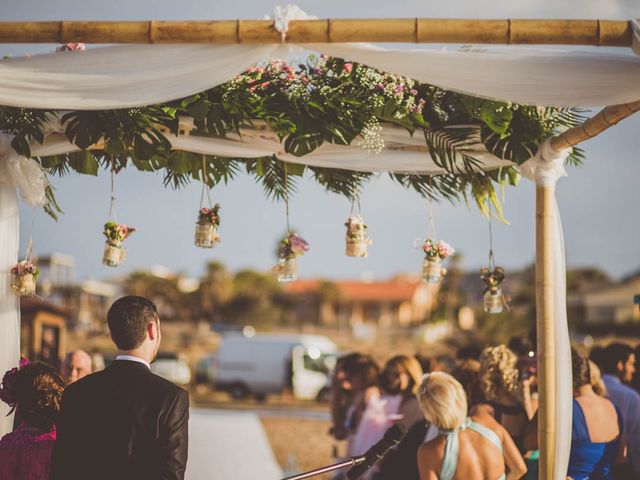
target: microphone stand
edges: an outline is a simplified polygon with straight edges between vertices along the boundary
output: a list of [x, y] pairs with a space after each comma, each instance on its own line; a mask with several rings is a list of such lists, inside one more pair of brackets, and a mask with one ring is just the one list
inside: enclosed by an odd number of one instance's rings
[[300, 480], [304, 479], [325, 473], [336, 470], [355, 466], [360, 464], [365, 461], [366, 457], [365, 454], [361, 456], [357, 456], [345, 461], [331, 465], [312, 470], [282, 479], [283, 480]]

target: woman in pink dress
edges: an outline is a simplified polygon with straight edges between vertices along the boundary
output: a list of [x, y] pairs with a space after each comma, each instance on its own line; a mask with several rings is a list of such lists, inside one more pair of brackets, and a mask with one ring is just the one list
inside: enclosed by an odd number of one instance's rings
[[21, 421], [20, 425], [12, 432], [4, 436], [0, 441], [0, 480], [48, 480], [53, 446], [56, 438], [55, 422], [59, 411], [60, 403], [65, 384], [63, 377], [53, 368], [43, 363], [30, 364], [21, 360], [20, 367], [8, 371], [3, 378], [0, 390], [0, 399], [16, 410], [16, 415]]

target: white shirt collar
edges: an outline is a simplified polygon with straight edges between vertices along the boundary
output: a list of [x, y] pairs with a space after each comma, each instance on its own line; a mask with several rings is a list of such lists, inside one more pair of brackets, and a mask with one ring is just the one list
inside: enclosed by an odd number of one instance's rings
[[132, 361], [144, 364], [146, 367], [150, 369], [150, 363], [145, 360], [141, 358], [133, 356], [127, 355], [117, 355], [115, 359], [115, 360], [119, 360]]

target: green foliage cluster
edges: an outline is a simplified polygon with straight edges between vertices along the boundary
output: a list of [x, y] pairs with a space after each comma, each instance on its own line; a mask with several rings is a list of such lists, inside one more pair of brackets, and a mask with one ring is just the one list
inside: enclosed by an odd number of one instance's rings
[[[44, 141], [43, 127], [49, 116], [60, 117], [68, 139], [81, 149], [77, 153], [37, 158], [47, 172], [60, 175], [73, 171], [97, 176], [99, 169], [118, 171], [130, 166], [142, 171], [164, 171], [164, 184], [178, 188], [195, 179], [210, 185], [231, 181], [241, 170], [253, 175], [271, 198], [280, 199], [295, 190], [297, 180], [306, 172], [329, 191], [351, 197], [373, 174], [284, 163], [272, 156], [255, 159], [225, 158], [172, 150], [165, 132], [178, 133], [180, 117], [191, 117], [196, 128], [191, 135], [222, 137], [263, 121], [279, 136], [286, 152], [301, 157], [313, 151], [325, 142], [347, 146], [365, 135], [366, 127], [374, 123], [391, 123], [402, 127], [412, 134], [424, 136], [432, 160], [447, 173], [431, 175], [389, 173], [394, 180], [424, 196], [453, 200], [471, 195], [486, 215], [492, 203], [501, 217], [500, 204], [494, 186], [518, 183], [518, 172], [511, 167], [483, 173], [476, 168], [482, 165], [476, 147], [479, 140], [492, 154], [519, 164], [529, 158], [543, 139], [583, 121], [579, 110], [525, 106], [471, 97], [339, 59], [310, 56], [305, 63], [293, 66], [279, 61], [251, 68], [232, 80], [193, 96], [164, 104], [117, 110], [57, 112], [0, 106], [0, 129], [14, 135], [13, 146], [21, 154], [30, 155], [29, 143]], [[583, 154], [575, 147], [569, 162], [580, 163]], [[51, 212], [57, 207], [53, 202], [48, 207]]]

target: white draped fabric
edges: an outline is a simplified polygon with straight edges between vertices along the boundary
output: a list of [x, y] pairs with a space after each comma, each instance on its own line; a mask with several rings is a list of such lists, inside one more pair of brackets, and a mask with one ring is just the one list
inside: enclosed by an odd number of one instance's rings
[[[298, 157], [285, 153], [283, 145], [274, 132], [268, 129], [240, 129], [240, 135], [232, 134], [225, 138], [214, 138], [194, 135], [166, 136], [172, 145], [173, 149], [229, 158], [254, 158], [275, 155], [282, 161], [326, 168], [337, 168], [367, 172], [385, 172], [434, 174], [445, 173], [444, 169], [435, 164], [425, 147], [425, 141], [420, 133], [412, 137], [404, 128], [385, 125], [381, 133], [387, 147], [379, 154], [370, 153], [356, 145], [346, 146], [325, 143], [314, 151], [302, 157]], [[77, 151], [78, 147], [68, 141], [60, 129], [57, 133], [53, 133], [47, 137], [43, 145], [35, 143], [30, 147], [33, 156], [48, 156]], [[486, 171], [513, 165], [510, 161], [503, 160], [487, 152], [483, 145], [479, 143], [474, 157], [483, 163], [482, 170]]]
[[[228, 80], [248, 67], [273, 55], [282, 56], [287, 50], [276, 45], [145, 45], [96, 48], [85, 51], [60, 52], [0, 61], [0, 105], [20, 106], [34, 108], [83, 110], [142, 106], [181, 98], [207, 89]], [[640, 98], [640, 58], [633, 55], [593, 52], [574, 52], [520, 48], [490, 48], [479, 50], [436, 50], [428, 48], [390, 49], [368, 44], [311, 44], [298, 46], [359, 62], [387, 71], [408, 76], [443, 88], [483, 97], [526, 104], [553, 106], [601, 106], [635, 101]]]
[[[572, 366], [566, 307], [566, 272], [563, 230], [558, 205], [553, 195], [553, 218], [551, 224], [551, 244], [553, 248], [552, 258], [554, 290], [554, 310], [552, 314], [554, 320], [555, 338], [554, 350], [550, 353], [555, 356], [556, 377], [555, 390], [556, 413], [555, 436], [555, 451], [550, 453], [553, 459], [555, 476], [552, 480], [565, 480], [567, 471], [571, 445], [573, 388], [571, 380], [572, 376]], [[558, 152], [551, 148], [549, 140], [545, 140], [536, 155], [520, 166], [521, 174], [539, 186], [544, 186], [554, 188], [558, 178], [567, 175], [563, 165], [571, 149]], [[539, 345], [543, 338], [538, 334]]]
[[[11, 290], [11, 280], [10, 269], [17, 262], [19, 241], [19, 215], [16, 189], [19, 189], [23, 199], [32, 206], [37, 207], [44, 205], [45, 201], [44, 189], [46, 180], [40, 167], [35, 161], [18, 155], [11, 146], [12, 137], [0, 132], [0, 375], [10, 368], [17, 366], [20, 353], [20, 326], [18, 298]], [[12, 429], [13, 416], [7, 416], [9, 409], [4, 403], [0, 401], [0, 436]]]

